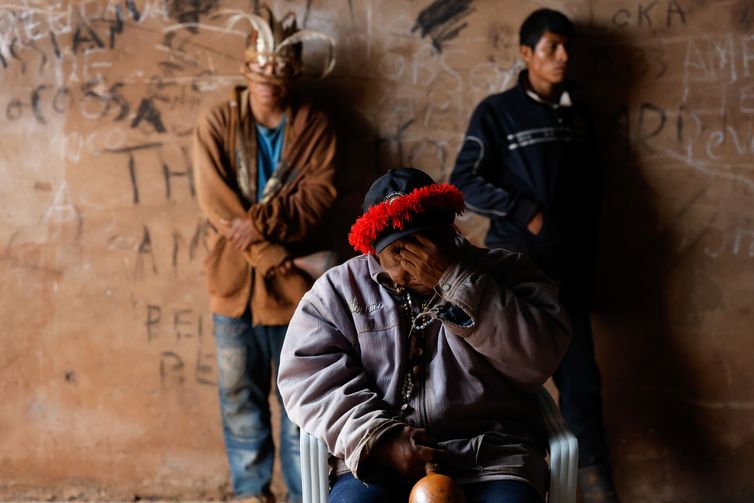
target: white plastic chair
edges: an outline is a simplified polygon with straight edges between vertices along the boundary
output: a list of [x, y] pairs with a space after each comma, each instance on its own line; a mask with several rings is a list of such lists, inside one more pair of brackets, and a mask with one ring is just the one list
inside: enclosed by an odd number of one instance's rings
[[548, 433], [550, 461], [550, 485], [547, 497], [548, 503], [574, 503], [576, 499], [576, 484], [578, 464], [578, 443], [576, 438], [566, 427], [558, 407], [547, 390], [543, 387], [538, 390], [538, 396], [545, 423]]
[[[576, 484], [578, 457], [578, 443], [574, 435], [567, 430], [559, 410], [546, 388], [540, 388], [538, 395], [546, 427], [549, 433], [550, 467], [550, 486], [547, 499], [548, 503], [575, 503]], [[329, 494], [328, 479], [328, 452], [325, 443], [302, 430], [300, 438], [303, 503], [327, 503]]]
[[329, 468], [328, 461], [328, 451], [324, 442], [302, 430], [301, 429], [300, 440], [300, 451], [303, 503], [327, 503], [329, 494], [329, 489], [328, 472]]

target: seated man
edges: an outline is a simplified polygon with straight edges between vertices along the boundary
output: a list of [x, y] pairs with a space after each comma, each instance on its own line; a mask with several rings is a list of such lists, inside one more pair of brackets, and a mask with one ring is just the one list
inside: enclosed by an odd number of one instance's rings
[[439, 463], [439, 470], [459, 481], [468, 502], [542, 502], [547, 483], [546, 440], [535, 391], [555, 371], [569, 343], [569, 326], [554, 284], [520, 254], [476, 248], [461, 237], [453, 224], [455, 216], [464, 210], [463, 195], [453, 186], [435, 183], [428, 175], [411, 167], [391, 171], [374, 182], [364, 199], [364, 213], [353, 226], [348, 240], [362, 254], [327, 272], [302, 299], [291, 321], [281, 355], [278, 384], [290, 418], [308, 432], [324, 440], [334, 457], [330, 502], [406, 502], [413, 483], [424, 474], [425, 462]]

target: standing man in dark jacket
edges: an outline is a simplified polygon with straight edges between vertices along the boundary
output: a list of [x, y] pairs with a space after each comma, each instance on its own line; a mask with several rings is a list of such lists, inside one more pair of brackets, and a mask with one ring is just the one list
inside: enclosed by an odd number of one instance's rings
[[467, 134], [449, 181], [464, 192], [468, 209], [490, 218], [490, 227], [485, 240], [486, 246], [523, 252], [559, 284], [561, 300], [569, 314], [573, 329], [571, 345], [554, 378], [560, 393], [560, 407], [569, 427], [578, 438], [580, 447], [579, 480], [585, 502], [616, 502], [617, 498], [612, 482], [602, 416], [601, 381], [594, 353], [588, 298], [598, 210], [599, 175], [593, 162], [594, 152], [585, 111], [566, 77], [574, 25], [563, 13], [543, 8], [531, 14], [522, 24], [520, 32], [520, 55], [527, 65], [515, 87], [506, 92], [490, 96], [480, 103], [472, 115]]

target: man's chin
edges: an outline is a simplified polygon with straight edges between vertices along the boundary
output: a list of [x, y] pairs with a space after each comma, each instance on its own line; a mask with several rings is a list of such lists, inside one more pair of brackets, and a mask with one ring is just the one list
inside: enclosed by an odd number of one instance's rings
[[274, 89], [278, 94], [283, 94], [288, 84], [287, 80], [272, 76], [250, 74], [246, 74], [248, 87], [252, 88], [267, 89]]
[[255, 84], [253, 88], [256, 95], [262, 98], [271, 99], [278, 99], [282, 94], [280, 90], [276, 88], [272, 85], [266, 84]]
[[550, 75], [550, 79], [551, 84], [556, 85], [560, 85], [564, 83], [567, 79], [567, 71], [555, 71]]
[[285, 98], [286, 94], [284, 90], [267, 84], [255, 84], [249, 88], [253, 96], [260, 102], [271, 104], [273, 105], [282, 102]]

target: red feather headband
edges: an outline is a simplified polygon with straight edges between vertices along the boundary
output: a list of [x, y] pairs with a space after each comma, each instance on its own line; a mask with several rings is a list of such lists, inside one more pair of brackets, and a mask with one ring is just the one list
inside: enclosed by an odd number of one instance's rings
[[460, 215], [465, 209], [463, 194], [455, 186], [448, 184], [434, 184], [415, 189], [409, 194], [388, 200], [373, 206], [357, 219], [351, 228], [349, 236], [349, 242], [354, 249], [364, 254], [374, 254], [375, 250], [373, 245], [378, 236], [389, 227], [394, 229], [401, 230], [417, 215], [439, 210], [449, 211], [456, 215]]

